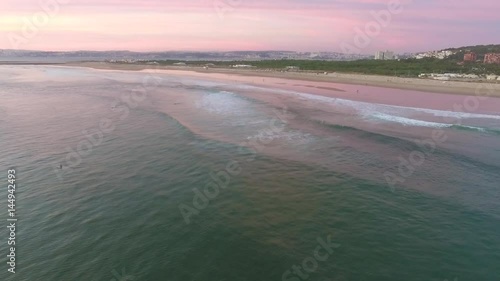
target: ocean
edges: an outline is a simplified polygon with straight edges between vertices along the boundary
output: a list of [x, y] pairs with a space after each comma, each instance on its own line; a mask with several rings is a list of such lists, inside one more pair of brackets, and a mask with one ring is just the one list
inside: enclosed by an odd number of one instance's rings
[[[500, 280], [500, 100], [486, 94], [466, 96], [438, 94], [376, 87], [225, 75], [153, 70], [133, 72], [54, 66], [5, 66], [0, 66], [0, 174], [5, 178], [0, 193], [0, 219], [4, 224], [0, 248], [3, 257], [0, 280], [59, 281], [126, 281], [188, 280], [213, 281], [265, 281], [269, 280], [368, 281], [493, 281]], [[8, 169], [15, 171], [15, 274], [9, 272], [8, 217]]]

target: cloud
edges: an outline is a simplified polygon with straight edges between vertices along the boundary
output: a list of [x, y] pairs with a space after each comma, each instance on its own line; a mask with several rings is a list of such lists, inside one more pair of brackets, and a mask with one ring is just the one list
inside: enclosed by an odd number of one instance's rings
[[[386, 9], [390, 0], [279, 0], [271, 1], [255, 0], [193, 0], [187, 1], [171, 0], [67, 0], [68, 4], [61, 5], [58, 12], [25, 47], [34, 49], [57, 48], [66, 50], [83, 49], [112, 49], [116, 47], [138, 50], [158, 50], [187, 49], [194, 50], [277, 49], [320, 51], [340, 51], [340, 43], [354, 37], [356, 27], [361, 28], [374, 19], [370, 12]], [[476, 43], [499, 43], [500, 33], [499, 1], [493, 0], [474, 1], [470, 0], [457, 1], [447, 0], [400, 0], [405, 3], [403, 12], [393, 16], [391, 24], [380, 33], [363, 52], [370, 53], [379, 48], [390, 49], [400, 52], [422, 50]], [[53, 0], [1, 0], [0, 5], [3, 14], [0, 20], [0, 38], [5, 38], [7, 33], [20, 32], [23, 27], [23, 19], [30, 19], [34, 13], [42, 11], [41, 5]], [[9, 48], [8, 40], [0, 40], [0, 48]]]

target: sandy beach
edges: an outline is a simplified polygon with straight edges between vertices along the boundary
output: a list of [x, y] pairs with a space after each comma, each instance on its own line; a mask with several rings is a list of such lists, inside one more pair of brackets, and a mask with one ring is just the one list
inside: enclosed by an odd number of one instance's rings
[[243, 76], [278, 78], [293, 80], [316, 82], [335, 83], [370, 86], [399, 89], [427, 92], [463, 95], [487, 95], [490, 97], [500, 97], [500, 85], [499, 81], [485, 82], [440, 81], [436, 80], [413, 78], [406, 78], [386, 76], [340, 73], [326, 73], [307, 72], [303, 71], [299, 72], [286, 72], [256, 69], [202, 68], [204, 67], [164, 66], [132, 64], [122, 64], [99, 62], [82, 62], [80, 63], [68, 63], [63, 65], [70, 66], [87, 67], [97, 69], [119, 70], [130, 71], [139, 71], [147, 69], [166, 70], [188, 71], [200, 73], [214, 73]]

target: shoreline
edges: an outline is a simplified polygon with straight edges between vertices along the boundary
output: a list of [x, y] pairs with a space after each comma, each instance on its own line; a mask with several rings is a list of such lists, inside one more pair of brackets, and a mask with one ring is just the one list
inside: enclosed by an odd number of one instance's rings
[[343, 84], [378, 87], [436, 93], [473, 96], [477, 94], [480, 89], [483, 94], [490, 90], [489, 97], [500, 98], [500, 82], [477, 82], [455, 81], [444, 81], [416, 78], [407, 78], [388, 76], [369, 75], [361, 74], [338, 73], [308, 72], [303, 71], [297, 72], [283, 72], [276, 70], [252, 69], [214, 68], [209, 68], [185, 66], [163, 66], [143, 64], [121, 64], [102, 62], [71, 62], [56, 65], [63, 66], [84, 67], [103, 70], [136, 71], [140, 71], [149, 69], [182, 71], [209, 74], [223, 74], [245, 76], [267, 78], [276, 78], [292, 80]]

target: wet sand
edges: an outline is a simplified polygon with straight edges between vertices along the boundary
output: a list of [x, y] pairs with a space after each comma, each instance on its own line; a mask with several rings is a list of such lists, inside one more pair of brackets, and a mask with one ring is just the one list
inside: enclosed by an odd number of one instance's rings
[[245, 76], [254, 77], [255, 82], [260, 79], [261, 82], [266, 82], [266, 79], [273, 78], [280, 78], [288, 80], [295, 80], [309, 82], [323, 82], [323, 84], [315, 83], [292, 83], [299, 87], [301, 85], [307, 88], [314, 88], [334, 91], [338, 90], [333, 83], [400, 89], [424, 92], [453, 94], [458, 95], [487, 95], [490, 97], [500, 97], [500, 81], [482, 82], [441, 81], [426, 79], [393, 77], [389, 76], [366, 75], [360, 74], [336, 73], [296, 72], [285, 72], [256, 69], [240, 69], [218, 68], [186, 67], [130, 64], [119, 64], [100, 62], [84, 62], [82, 63], [69, 63], [64, 65], [71, 66], [88, 67], [98, 69], [137, 71], [149, 69], [160, 70], [170, 70], [208, 74], [218, 73], [219, 74], [226, 74], [230, 76]]

